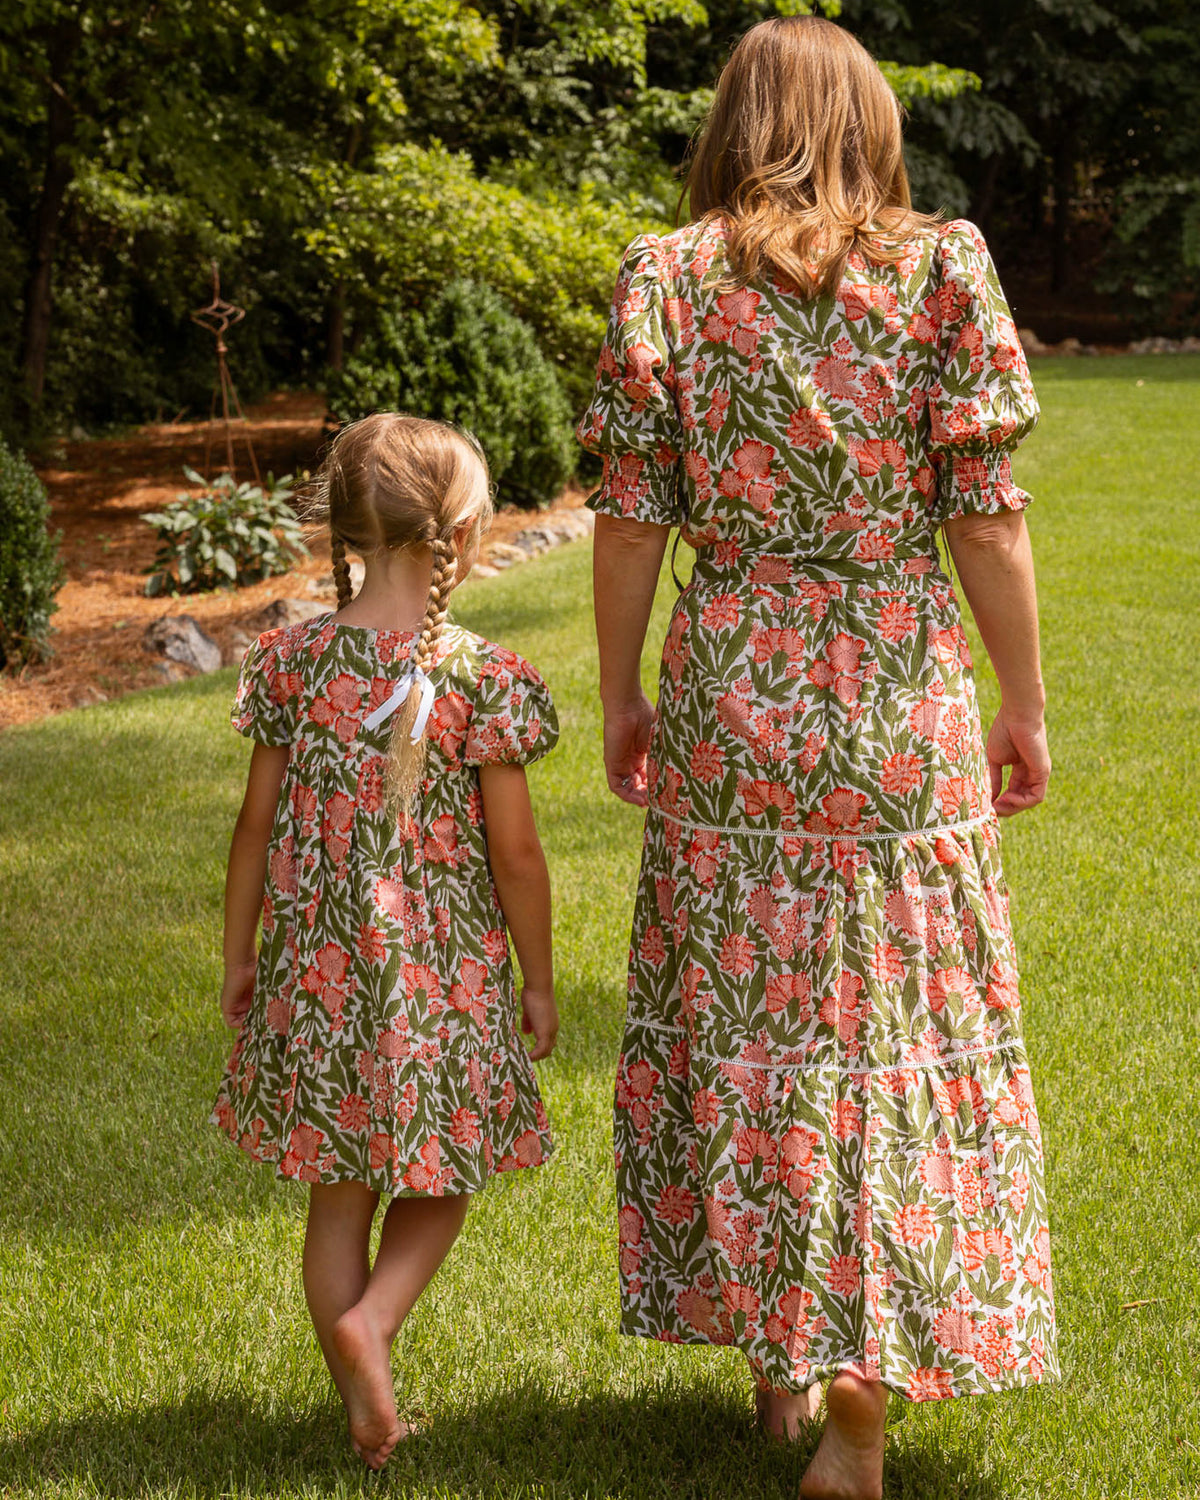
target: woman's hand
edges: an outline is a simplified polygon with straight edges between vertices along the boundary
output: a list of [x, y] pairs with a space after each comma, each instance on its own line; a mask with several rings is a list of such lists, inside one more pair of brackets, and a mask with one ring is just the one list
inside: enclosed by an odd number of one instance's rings
[[244, 1022], [252, 1004], [256, 966], [254, 959], [226, 966], [220, 1002], [221, 1013], [226, 1023], [231, 1029], [238, 1030]]
[[646, 695], [642, 693], [626, 705], [604, 709], [604, 759], [609, 789], [622, 800], [644, 808], [648, 802], [647, 756], [654, 724], [655, 709]]
[[[987, 741], [987, 748], [993, 805], [998, 817], [1007, 817], [1036, 806], [1044, 799], [1051, 770], [1051, 764], [1044, 722], [1040, 719], [1029, 721], [1019, 720], [1002, 706], [993, 723]], [[1003, 770], [1005, 766], [1012, 766], [1006, 790], [1003, 785]]]

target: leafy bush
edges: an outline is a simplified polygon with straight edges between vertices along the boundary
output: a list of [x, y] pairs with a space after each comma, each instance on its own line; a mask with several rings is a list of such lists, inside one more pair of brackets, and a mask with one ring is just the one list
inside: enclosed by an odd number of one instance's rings
[[533, 332], [491, 288], [467, 280], [452, 281], [421, 310], [384, 313], [378, 336], [341, 371], [331, 373], [327, 393], [332, 411], [344, 422], [380, 409], [400, 409], [466, 426], [477, 436], [487, 455], [493, 478], [505, 498], [530, 507], [550, 502], [574, 470], [576, 454], [570, 408], [555, 371], [540, 351]]
[[240, 585], [288, 571], [294, 560], [307, 555], [300, 524], [288, 502], [293, 493], [290, 474], [277, 481], [269, 475], [266, 488], [248, 483], [237, 484], [231, 474], [223, 473], [209, 484], [190, 467], [183, 470], [190, 483], [202, 486], [200, 494], [180, 493], [175, 503], [158, 512], [144, 513], [141, 518], [157, 528], [159, 547], [145, 592], [152, 596], [168, 592], [195, 592], [225, 584]]
[[66, 577], [57, 551], [61, 535], [48, 530], [50, 512], [45, 489], [26, 459], [0, 441], [0, 667], [10, 668], [48, 656], [49, 618], [57, 607], [54, 600]]
[[348, 171], [342, 167], [314, 173], [314, 183], [321, 199], [322, 223], [305, 234], [305, 243], [330, 274], [345, 282], [350, 300], [369, 332], [379, 313], [435, 296], [450, 279], [464, 278], [491, 286], [535, 332], [539, 346], [560, 376], [573, 407], [581, 410], [588, 400], [622, 250], [635, 235], [650, 230], [664, 233], [668, 227], [636, 203], [605, 202], [586, 185], [568, 196], [549, 191], [536, 198], [510, 185], [478, 177], [467, 156], [408, 143], [377, 152], [372, 172]]

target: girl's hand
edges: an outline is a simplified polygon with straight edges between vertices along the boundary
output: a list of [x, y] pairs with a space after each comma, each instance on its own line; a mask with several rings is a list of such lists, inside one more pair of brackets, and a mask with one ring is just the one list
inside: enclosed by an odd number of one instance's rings
[[240, 1029], [250, 1009], [253, 996], [256, 962], [251, 960], [236, 964], [227, 964], [220, 1000], [220, 1006], [223, 1018], [230, 1028], [236, 1030]]
[[[1006, 817], [1036, 806], [1044, 799], [1051, 770], [1051, 764], [1044, 723], [1041, 719], [1026, 721], [1018, 720], [1002, 706], [991, 727], [987, 743], [993, 806], [999, 817]], [[1011, 766], [1007, 789], [1003, 789], [1003, 770], [1004, 766]]]
[[549, 1055], [555, 1047], [559, 1025], [559, 1019], [553, 990], [539, 990], [526, 985], [522, 992], [522, 1031], [527, 1034], [532, 1033], [535, 1039], [535, 1044], [530, 1054], [532, 1060], [539, 1060]]
[[655, 710], [647, 696], [643, 692], [626, 706], [604, 710], [604, 759], [609, 789], [622, 800], [643, 807], [648, 804], [647, 755], [654, 725]]

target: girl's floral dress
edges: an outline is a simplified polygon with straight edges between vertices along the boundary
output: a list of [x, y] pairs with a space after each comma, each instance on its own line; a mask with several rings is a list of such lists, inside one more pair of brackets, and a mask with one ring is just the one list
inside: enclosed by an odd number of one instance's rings
[[1041, 1138], [1022, 1038], [1012, 934], [966, 639], [934, 533], [959, 514], [1021, 509], [1029, 498], [1011, 482], [1009, 455], [1038, 413], [1021, 347], [980, 232], [961, 220], [906, 245], [897, 265], [873, 266], [854, 256], [836, 293], [807, 300], [780, 284], [721, 290], [727, 269], [721, 223], [636, 240], [626, 253], [581, 441], [606, 461], [596, 511], [663, 525], [681, 523], [696, 560], [665, 640], [615, 1113], [623, 1331], [662, 1340], [739, 1345], [764, 1385], [792, 1391], [850, 1365], [915, 1400], [997, 1390], [1054, 1375], [1056, 1359]]
[[383, 1193], [406, 1195], [474, 1193], [495, 1173], [540, 1164], [552, 1149], [547, 1117], [519, 1030], [507, 936], [488, 862], [478, 768], [491, 762], [529, 763], [553, 748], [558, 734], [554, 705], [539, 675], [521, 657], [451, 625], [444, 630], [430, 672], [437, 693], [428, 724], [428, 757], [423, 793], [412, 817], [402, 825], [384, 811], [383, 782], [391, 719], [370, 730], [362, 725], [404, 672], [415, 635], [346, 625], [326, 617], [264, 634], [246, 655], [233, 714], [233, 726], [264, 745], [292, 747], [272, 833], [253, 1003], [224, 1076], [212, 1119], [250, 1156], [303, 1183], [359, 1181]]

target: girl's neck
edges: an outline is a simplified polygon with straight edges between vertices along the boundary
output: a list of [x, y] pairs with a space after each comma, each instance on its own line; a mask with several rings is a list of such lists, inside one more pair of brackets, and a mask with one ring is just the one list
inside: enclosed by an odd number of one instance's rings
[[344, 623], [400, 632], [415, 632], [422, 624], [429, 598], [432, 556], [427, 547], [418, 551], [380, 552], [364, 558], [365, 575], [362, 587], [349, 604], [337, 611], [336, 618]]

